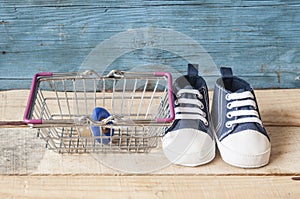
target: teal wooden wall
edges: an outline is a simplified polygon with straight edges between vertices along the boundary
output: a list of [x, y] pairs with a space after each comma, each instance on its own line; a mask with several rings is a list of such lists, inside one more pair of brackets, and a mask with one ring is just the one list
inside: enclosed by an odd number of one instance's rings
[[[41, 71], [63, 72], [79, 70], [91, 51], [96, 48], [98, 44], [118, 34], [128, 30], [148, 27], [163, 28], [176, 31], [192, 39], [202, 46], [211, 57], [216, 66], [232, 66], [235, 74], [240, 76], [251, 82], [255, 88], [300, 88], [300, 2], [291, 0], [272, 1], [274, 0], [256, 1], [227, 0], [213, 1], [202, 0], [196, 1], [144, 1], [140, 0], [128, 1], [64, 0], [0, 0], [0, 89], [10, 89], [29, 88], [30, 80], [34, 73]], [[177, 72], [184, 73], [188, 59], [175, 53], [160, 49], [145, 48], [132, 51], [120, 56], [106, 68], [130, 69], [130, 67], [156, 64], [172, 66]], [[174, 38], [173, 47], [180, 49], [180, 41]], [[218, 74], [214, 76], [209, 75], [204, 72], [204, 76], [216, 79]], [[126, 46], [126, 43], [112, 45], [112, 49], [118, 46]], [[108, 54], [111, 49], [107, 48]]]

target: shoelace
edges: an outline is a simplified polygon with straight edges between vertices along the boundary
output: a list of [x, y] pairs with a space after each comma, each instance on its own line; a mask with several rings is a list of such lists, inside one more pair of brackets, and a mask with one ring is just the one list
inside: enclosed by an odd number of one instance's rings
[[[193, 107], [181, 107], [179, 106], [175, 107], [175, 119], [196, 119], [201, 120], [207, 127], [208, 123], [208, 122], [206, 118], [206, 114], [203, 110], [205, 106], [203, 104], [199, 99], [203, 99], [203, 95], [197, 90], [193, 89], [180, 89], [177, 94], [177, 98], [179, 98], [175, 101], [175, 105], [184, 104], [189, 104], [196, 105]], [[183, 95], [184, 93], [193, 94], [197, 96], [197, 99], [192, 99], [181, 97], [182, 93]]]
[[[229, 121], [225, 124], [227, 128], [231, 128], [233, 124], [238, 124], [252, 122], [258, 123], [262, 126], [262, 122], [259, 118], [259, 115], [257, 111], [257, 107], [253, 94], [249, 91], [244, 91], [246, 92], [238, 93], [234, 93], [228, 94], [225, 96], [226, 100], [231, 102], [227, 102], [227, 108], [229, 109], [243, 107], [247, 106], [251, 106], [255, 109], [253, 110], [240, 110], [232, 111], [228, 112], [226, 116], [230, 119], [234, 117], [236, 117], [245, 116], [245, 117], [232, 120]], [[232, 100], [237, 100], [235, 101], [230, 101]]]

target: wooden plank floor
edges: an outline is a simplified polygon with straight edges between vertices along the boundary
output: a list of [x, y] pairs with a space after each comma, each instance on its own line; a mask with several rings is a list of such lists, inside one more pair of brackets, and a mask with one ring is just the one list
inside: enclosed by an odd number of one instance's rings
[[[270, 136], [272, 147], [270, 164], [262, 168], [256, 169], [243, 169], [230, 166], [223, 162], [218, 153], [213, 161], [209, 164], [193, 168], [171, 165], [165, 160], [163, 155], [159, 151], [153, 156], [124, 156], [119, 155], [109, 156], [97, 156], [88, 154], [78, 155], [58, 154], [45, 149], [45, 143], [36, 136], [36, 130], [27, 128], [0, 128], [0, 149], [2, 154], [0, 158], [0, 198], [40, 198], [42, 194], [44, 198], [100, 198], [139, 198], [143, 197], [150, 198], [181, 198], [185, 197], [218, 198], [300, 198], [299, 180], [295, 177], [300, 176], [300, 166], [299, 162], [300, 154], [300, 102], [300, 89], [290, 89], [288, 90], [257, 90], [256, 93], [263, 121]], [[8, 120], [13, 121], [21, 120], [29, 91], [2, 91], [0, 95], [0, 121]], [[144, 167], [143, 162], [149, 164], [146, 172], [131, 174], [129, 169], [136, 169]]]
[[269, 176], [263, 177], [251, 176], [247, 177], [241, 176], [156, 176], [63, 176], [0, 176], [0, 194], [1, 198], [17, 198], [21, 197], [32, 198], [262, 198], [266, 199], [287, 198], [299, 198], [300, 193], [299, 182], [293, 181], [288, 177], [282, 176]]

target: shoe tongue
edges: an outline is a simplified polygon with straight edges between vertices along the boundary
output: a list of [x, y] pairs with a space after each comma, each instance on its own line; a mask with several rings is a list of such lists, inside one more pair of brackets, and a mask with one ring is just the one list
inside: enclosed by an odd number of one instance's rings
[[[178, 97], [180, 98], [195, 99], [197, 99], [197, 95], [196, 95], [192, 93], [183, 93]], [[191, 89], [191, 90], [194, 88], [186, 87], [183, 89]], [[196, 90], [195, 88], [194, 90]]]
[[193, 89], [193, 87], [192, 86], [188, 84], [189, 85], [186, 85], [182, 88], [185, 89]]
[[[175, 89], [174, 91], [177, 96], [177, 94], [178, 92], [183, 89], [192, 90], [198, 90], [200, 93], [200, 91], [202, 87], [196, 87], [187, 80], [189, 79], [183, 78], [179, 79], [177, 79], [174, 85]], [[181, 95], [176, 97], [178, 98], [194, 99], [198, 99], [196, 95], [192, 93], [187, 93], [183, 92], [185, 93], [179, 94]], [[193, 107], [196, 105], [182, 104], [179, 106], [186, 107]]]
[[239, 89], [235, 92], [238, 93], [242, 93], [246, 91], [246, 90], [242, 88], [240, 89]]
[[[180, 98], [196, 99], [197, 99], [197, 95], [196, 95], [192, 93], [182, 93], [180, 96]], [[182, 89], [194, 90], [198, 90], [200, 93], [200, 88], [202, 87], [198, 88], [193, 88], [193, 86], [189, 84], [186, 85], [178, 90], [178, 92]]]
[[191, 76], [193, 77], [186, 76], [182, 76], [175, 80], [173, 86], [175, 90], [174, 91], [176, 94], [179, 90], [184, 89], [190, 89], [201, 90], [201, 88], [205, 87], [206, 84], [204, 80], [199, 76]]
[[[184, 75], [186, 76], [182, 76], [176, 79], [173, 85], [174, 93], [175, 94], [177, 94], [179, 90], [184, 89], [198, 90], [201, 94], [203, 88], [207, 87], [206, 86], [206, 84], [203, 78], [199, 76], [190, 76]], [[197, 96], [197, 95], [190, 93], [184, 93], [177, 97], [181, 98], [194, 99], [198, 99]], [[187, 105], [183, 105], [181, 106], [185, 106]]]

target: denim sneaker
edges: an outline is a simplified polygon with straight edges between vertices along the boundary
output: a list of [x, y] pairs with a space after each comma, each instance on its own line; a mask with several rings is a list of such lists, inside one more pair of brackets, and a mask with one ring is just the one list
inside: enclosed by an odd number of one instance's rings
[[175, 164], [187, 166], [196, 166], [208, 163], [208, 162], [212, 161], [215, 156], [215, 143], [213, 134], [211, 129], [210, 122], [208, 94], [206, 83], [202, 77], [198, 76], [198, 65], [194, 65], [188, 64], [188, 74], [180, 77], [176, 79], [173, 85], [175, 112], [175, 119], [171, 127], [166, 131], [162, 140], [162, 144], [165, 156], [173, 163]]
[[224, 161], [231, 165], [244, 168], [254, 168], [261, 167], [268, 164], [271, 150], [270, 140], [266, 131], [262, 123], [253, 89], [248, 82], [232, 75], [232, 71], [231, 68], [221, 67], [221, 71], [222, 77], [216, 81], [213, 99], [212, 110], [212, 120], [215, 132], [216, 141], [222, 158]]

